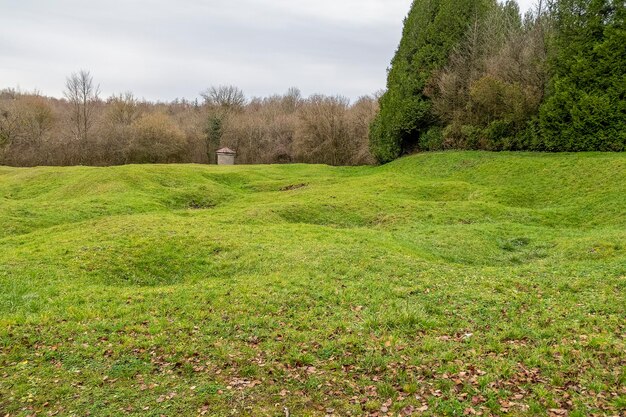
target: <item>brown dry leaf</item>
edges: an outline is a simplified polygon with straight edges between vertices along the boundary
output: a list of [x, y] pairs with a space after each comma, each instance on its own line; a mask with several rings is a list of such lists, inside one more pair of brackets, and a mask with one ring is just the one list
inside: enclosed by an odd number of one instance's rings
[[472, 403], [473, 405], [477, 405], [485, 401], [485, 399], [481, 396], [473, 396], [472, 399]]
[[413, 415], [415, 411], [416, 411], [414, 406], [410, 405], [403, 408], [400, 413], [401, 416], [409, 416]]

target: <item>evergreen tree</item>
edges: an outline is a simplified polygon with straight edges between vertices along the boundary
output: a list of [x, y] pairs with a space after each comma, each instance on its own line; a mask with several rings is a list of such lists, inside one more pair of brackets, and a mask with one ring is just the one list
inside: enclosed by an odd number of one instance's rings
[[552, 76], [549, 87], [549, 94], [540, 111], [541, 138], [535, 148], [551, 151], [626, 151], [626, 6], [624, 0], [554, 0], [551, 11], [556, 29], [551, 44], [550, 72]]
[[432, 74], [446, 64], [451, 51], [463, 37], [471, 24], [491, 6], [495, 5], [495, 0], [414, 0], [413, 4], [404, 24], [403, 36], [388, 73], [387, 90], [380, 100], [380, 112], [372, 124], [370, 136], [370, 145], [373, 155], [382, 163], [395, 159], [403, 152], [416, 147], [420, 136], [437, 123], [431, 110], [432, 104], [423, 92]]
[[217, 164], [217, 157], [216, 152], [220, 145], [221, 139], [223, 135], [223, 123], [224, 115], [216, 113], [209, 116], [205, 130], [205, 134], [207, 154], [208, 159], [210, 164]]

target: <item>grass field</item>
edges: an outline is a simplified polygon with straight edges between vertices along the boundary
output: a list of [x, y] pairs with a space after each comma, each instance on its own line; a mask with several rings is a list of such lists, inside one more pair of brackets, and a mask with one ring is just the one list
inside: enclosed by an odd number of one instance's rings
[[0, 415], [119, 416], [305, 416], [344, 415], [623, 416], [626, 410], [626, 154], [548, 154], [455, 152], [412, 156], [383, 167], [336, 168], [307, 165], [219, 167], [195, 166], [130, 166], [106, 168], [0, 168]]

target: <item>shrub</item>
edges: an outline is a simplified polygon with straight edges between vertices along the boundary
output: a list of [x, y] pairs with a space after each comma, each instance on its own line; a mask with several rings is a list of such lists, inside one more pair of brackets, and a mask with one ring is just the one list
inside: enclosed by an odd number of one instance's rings
[[419, 145], [420, 149], [427, 151], [439, 151], [444, 149], [444, 139], [443, 130], [440, 126], [435, 126], [430, 128], [427, 132], [420, 137]]
[[146, 114], [133, 123], [132, 128], [132, 138], [127, 153], [127, 162], [136, 163], [169, 163], [181, 161], [183, 152], [186, 146], [185, 135], [168, 115], [161, 113], [155, 113], [153, 114]]

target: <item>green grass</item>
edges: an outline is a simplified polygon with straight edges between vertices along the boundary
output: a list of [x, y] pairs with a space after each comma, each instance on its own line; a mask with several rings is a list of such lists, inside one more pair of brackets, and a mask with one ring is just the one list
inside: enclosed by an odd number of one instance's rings
[[149, 166], [0, 169], [0, 415], [157, 416], [211, 415], [282, 416], [355, 415], [471, 415], [621, 415], [626, 409], [626, 154], [557, 154], [455, 152], [418, 155], [381, 167], [337, 168], [304, 165], [220, 167], [192, 166]]

